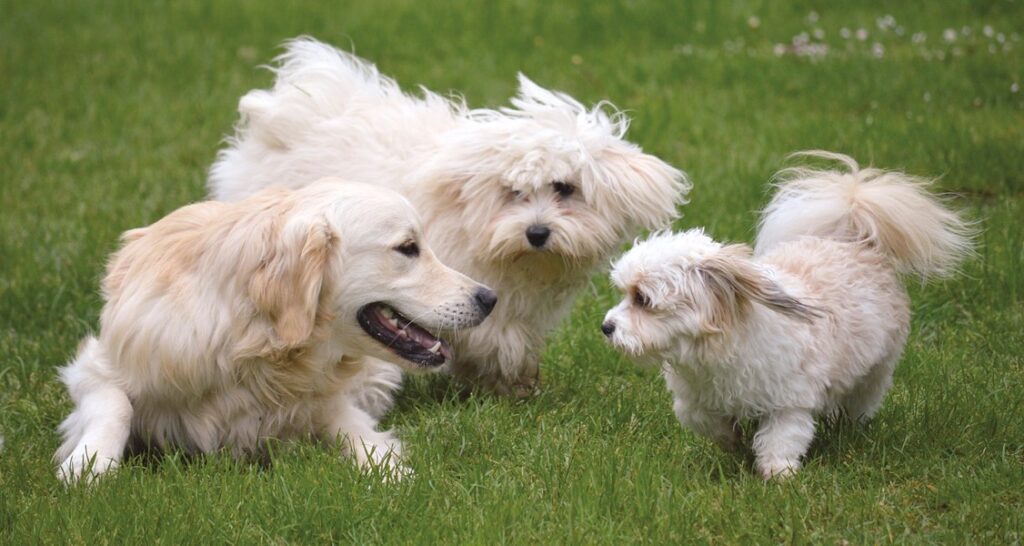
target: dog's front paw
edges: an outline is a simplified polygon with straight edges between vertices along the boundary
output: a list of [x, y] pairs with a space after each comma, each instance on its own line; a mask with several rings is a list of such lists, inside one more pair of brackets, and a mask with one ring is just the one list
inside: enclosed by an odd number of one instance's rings
[[362, 450], [357, 450], [356, 454], [357, 462], [362, 469], [374, 474], [379, 474], [382, 480], [387, 483], [396, 482], [411, 476], [413, 472], [409, 467], [404, 464], [401, 455], [401, 444], [397, 440], [371, 445], [364, 445]]
[[494, 390], [497, 394], [520, 400], [532, 397], [538, 394], [540, 389], [540, 384], [539, 377], [524, 377], [526, 378], [510, 379], [495, 385]]
[[539, 393], [539, 383], [535, 380], [527, 382], [522, 382], [512, 385], [511, 390], [511, 395], [517, 399], [523, 399], [531, 397]]
[[801, 466], [800, 460], [778, 459], [766, 461], [757, 461], [758, 470], [764, 480], [783, 480], [796, 474]]
[[742, 445], [742, 431], [736, 420], [732, 419], [724, 426], [715, 433], [712, 437], [713, 442], [720, 448], [729, 452], [735, 452], [739, 451]]
[[57, 470], [57, 478], [69, 485], [77, 483], [90, 483], [102, 475], [117, 468], [118, 464], [117, 460], [110, 458], [98, 456], [94, 453], [90, 453], [83, 448], [76, 448], [59, 466]]

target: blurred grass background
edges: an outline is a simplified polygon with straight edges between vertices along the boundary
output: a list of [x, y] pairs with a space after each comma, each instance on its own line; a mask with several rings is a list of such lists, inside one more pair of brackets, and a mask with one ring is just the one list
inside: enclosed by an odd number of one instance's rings
[[[0, 1], [0, 435], [0, 543], [444, 542], [449, 543], [793, 542], [1021, 542], [1024, 499], [1024, 369], [1024, 247], [1024, 7], [1019, 0], [874, 2], [644, 1], [374, 2]], [[802, 474], [784, 484], [764, 484], [750, 472], [750, 457], [725, 454], [677, 425], [661, 379], [624, 361], [603, 343], [597, 325], [617, 297], [600, 274], [547, 349], [542, 394], [524, 403], [485, 398], [457, 399], [435, 378], [411, 380], [390, 420], [405, 440], [416, 478], [388, 488], [361, 474], [323, 445], [277, 445], [269, 469], [218, 455], [190, 461], [176, 453], [157, 461], [135, 460], [93, 489], [66, 491], [52, 475], [57, 425], [71, 406], [55, 375], [83, 335], [95, 329], [101, 304], [96, 285], [120, 231], [150, 223], [177, 207], [203, 198], [205, 173], [235, 118], [238, 97], [273, 78], [258, 66], [271, 61], [281, 41], [301, 33], [353, 49], [412, 91], [419, 85], [462, 93], [473, 106], [501, 106], [514, 93], [516, 71], [587, 102], [609, 99], [634, 117], [630, 138], [688, 172], [696, 185], [678, 228], [702, 225], [719, 239], [751, 240], [756, 209], [766, 202], [767, 181], [793, 151], [815, 147], [841, 151], [867, 163], [933, 177], [983, 224], [980, 254], [954, 282], [912, 288], [916, 323], [892, 393], [879, 417], [868, 427], [823, 426]]]

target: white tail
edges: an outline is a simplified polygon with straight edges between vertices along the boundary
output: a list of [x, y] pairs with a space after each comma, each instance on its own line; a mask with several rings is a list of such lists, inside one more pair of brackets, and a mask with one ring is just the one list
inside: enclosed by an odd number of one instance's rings
[[813, 151], [794, 154], [834, 160], [845, 165], [848, 170], [818, 170], [807, 167], [788, 168], [779, 173], [776, 193], [762, 213], [756, 248], [759, 254], [781, 243], [807, 236], [859, 242], [877, 249], [888, 257], [899, 273], [918, 275], [923, 279], [948, 276], [954, 273], [962, 260], [973, 253], [974, 224], [946, 206], [941, 199], [928, 191], [930, 181], [901, 173], [871, 168], [861, 169], [853, 158], [832, 152]]

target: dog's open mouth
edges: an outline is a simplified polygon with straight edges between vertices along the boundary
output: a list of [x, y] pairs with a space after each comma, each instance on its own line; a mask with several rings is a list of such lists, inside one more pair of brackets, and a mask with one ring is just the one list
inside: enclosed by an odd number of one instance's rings
[[390, 349], [394, 353], [404, 359], [423, 366], [439, 366], [452, 358], [451, 347], [447, 342], [436, 337], [420, 326], [403, 316], [390, 306], [380, 302], [375, 302], [362, 307], [357, 314], [357, 319], [361, 327], [373, 338]]

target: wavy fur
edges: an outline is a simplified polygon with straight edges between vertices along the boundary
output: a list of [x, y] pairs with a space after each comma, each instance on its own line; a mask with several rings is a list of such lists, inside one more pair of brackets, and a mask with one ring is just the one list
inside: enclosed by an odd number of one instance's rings
[[848, 166], [847, 173], [797, 168], [784, 171], [776, 193], [765, 212], [754, 255], [746, 245], [722, 245], [697, 228], [683, 233], [658, 233], [627, 252], [613, 267], [612, 280], [627, 296], [607, 314], [602, 329], [617, 348], [642, 363], [660, 365], [674, 400], [674, 411], [682, 424], [728, 448], [735, 448], [740, 438], [735, 423], [745, 418], [759, 421], [753, 444], [757, 469], [765, 479], [794, 474], [814, 436], [816, 415], [838, 413], [862, 421], [876, 415], [892, 382], [892, 373], [902, 353], [910, 327], [910, 301], [899, 275], [942, 276], [951, 274], [972, 249], [972, 224], [926, 191], [925, 181], [902, 174], [858, 167], [850, 157], [816, 151], [814, 156], [837, 160]]
[[[683, 173], [623, 139], [629, 124], [628, 118], [605, 101], [589, 108], [566, 94], [545, 89], [519, 74], [519, 90], [507, 108], [471, 110], [460, 97], [447, 98], [422, 88], [418, 95], [405, 94], [393, 79], [383, 76], [371, 63], [307, 37], [288, 41], [274, 68], [276, 79], [271, 89], [250, 91], [239, 101], [240, 123], [210, 171], [209, 188], [216, 199], [237, 200], [273, 183], [296, 188], [316, 176], [333, 175], [394, 188], [406, 195], [424, 216], [431, 244], [445, 262], [494, 288], [502, 297], [488, 322], [456, 340], [454, 373], [471, 383], [503, 393], [527, 395], [536, 384], [545, 336], [559, 323], [594, 270], [603, 264], [620, 244], [642, 229], [664, 228], [674, 220], [690, 186]], [[538, 247], [529, 242], [525, 232], [534, 225], [550, 229], [550, 236]], [[557, 181], [573, 187], [571, 195], [559, 195], [554, 189]]]
[[125, 232], [120, 249], [111, 258], [103, 285], [104, 304], [100, 332], [83, 340], [76, 356], [60, 373], [76, 407], [60, 426], [63, 441], [55, 456], [60, 477], [69, 481], [97, 476], [117, 466], [130, 439], [159, 448], [172, 447], [199, 454], [226, 448], [237, 456], [259, 450], [266, 439], [298, 439], [312, 436], [335, 442], [362, 465], [399, 471], [400, 443], [390, 431], [376, 431], [377, 420], [386, 408], [366, 402], [379, 397], [369, 364], [394, 355], [357, 325], [357, 312], [369, 303], [383, 302], [433, 329], [475, 326], [487, 315], [472, 302], [479, 284], [441, 264], [424, 244], [415, 260], [392, 250], [395, 244], [423, 238], [417, 215], [408, 202], [396, 193], [365, 185], [327, 180], [298, 190], [269, 189], [237, 203], [207, 202], [185, 206], [150, 226]]

